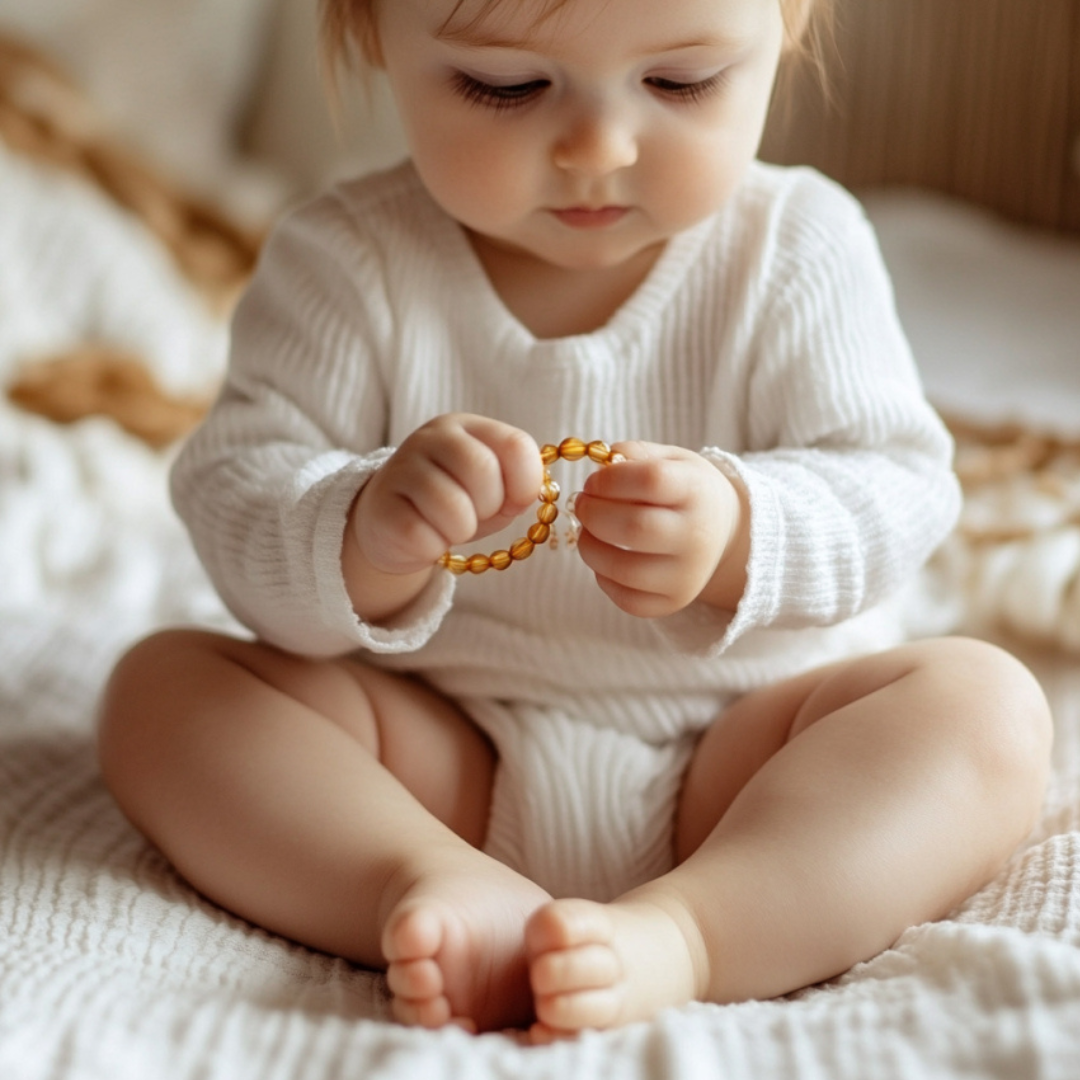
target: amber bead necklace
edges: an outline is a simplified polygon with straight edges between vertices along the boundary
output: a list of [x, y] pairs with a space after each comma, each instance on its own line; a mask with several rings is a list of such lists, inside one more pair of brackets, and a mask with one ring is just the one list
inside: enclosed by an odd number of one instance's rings
[[530, 556], [538, 545], [546, 542], [550, 536], [551, 528], [559, 513], [556, 503], [560, 495], [560, 488], [550, 475], [548, 467], [557, 460], [576, 461], [587, 457], [590, 461], [605, 466], [626, 460], [622, 454], [612, 451], [607, 444], [599, 440], [588, 442], [570, 436], [557, 445], [545, 444], [540, 451], [544, 468], [543, 483], [540, 489], [536, 523], [529, 527], [525, 536], [514, 541], [508, 549], [501, 549], [490, 554], [457, 555], [447, 551], [436, 563], [456, 575], [467, 573], [479, 574], [491, 568], [501, 571]]

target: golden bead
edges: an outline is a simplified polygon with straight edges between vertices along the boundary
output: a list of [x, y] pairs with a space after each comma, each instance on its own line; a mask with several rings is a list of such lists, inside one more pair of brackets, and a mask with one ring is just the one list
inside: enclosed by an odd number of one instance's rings
[[[608, 465], [627, 460], [621, 454], [612, 451], [606, 442], [597, 439], [587, 443], [580, 439], [569, 436], [557, 445], [546, 443], [539, 449], [543, 468], [543, 482], [539, 495], [540, 504], [536, 513], [537, 521], [527, 531], [527, 535], [516, 540], [508, 550], [501, 549], [489, 555], [478, 553], [468, 556], [453, 554], [447, 550], [436, 563], [455, 575], [467, 573], [480, 574], [491, 568], [501, 571], [507, 569], [513, 562], [527, 559], [537, 546], [550, 540], [550, 547], [558, 547], [557, 535], [550, 528], [559, 515], [556, 503], [560, 496], [560, 487], [552, 478], [547, 467], [561, 458], [568, 461], [576, 461], [586, 457], [595, 464]], [[575, 539], [572, 534], [569, 541], [572, 547]]]
[[553, 503], [557, 501], [560, 495], [561, 491], [560, 487], [557, 482], [552, 479], [548, 475], [545, 479], [540, 491], [539, 497], [542, 502], [549, 503]]
[[558, 449], [559, 456], [568, 461], [575, 461], [584, 457], [587, 451], [587, 446], [581, 439], [570, 437], [565, 439], [559, 444]]
[[535, 546], [532, 540], [527, 538], [520, 538], [511, 545], [509, 550], [513, 560], [520, 561], [529, 557], [533, 552]]

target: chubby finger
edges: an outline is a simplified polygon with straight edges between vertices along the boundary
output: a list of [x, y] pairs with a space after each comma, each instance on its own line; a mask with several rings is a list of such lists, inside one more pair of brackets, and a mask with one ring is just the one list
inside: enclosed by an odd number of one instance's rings
[[682, 516], [676, 511], [667, 507], [622, 501], [581, 492], [575, 499], [573, 512], [585, 531], [596, 539], [620, 549], [647, 554], [669, 554], [678, 549], [680, 532], [684, 525]]
[[537, 443], [528, 433], [512, 425], [482, 417], [471, 417], [467, 429], [473, 437], [487, 448], [499, 463], [504, 498], [500, 511], [518, 514], [535, 501], [543, 480], [543, 468]]
[[637, 456], [596, 471], [589, 475], [583, 487], [586, 494], [606, 499], [662, 506], [679, 506], [687, 497], [693, 469], [688, 469], [689, 458], [680, 455], [664, 453], [669, 448], [659, 447], [654, 444], [626, 444]]
[[397, 496], [429, 530], [437, 535], [441, 546], [465, 542], [475, 533], [479, 519], [479, 513], [472, 496], [454, 475], [436, 463], [427, 462], [424, 468], [419, 465], [403, 470], [397, 485]]
[[670, 578], [677, 561], [674, 556], [638, 552], [608, 544], [586, 531], [578, 539], [578, 554], [596, 576], [638, 591], [658, 594], [666, 592]]
[[411, 435], [402, 448], [424, 463], [432, 495], [444, 499], [449, 509], [453, 501], [445, 485], [440, 485], [432, 474], [442, 473], [459, 488], [474, 513], [474, 529], [454, 542], [463, 542], [471, 537], [477, 524], [504, 514], [517, 515], [535, 498], [542, 479], [542, 468], [536, 443], [527, 433], [502, 422], [470, 414], [446, 414], [430, 421]]
[[631, 615], [648, 619], [665, 617], [680, 609], [680, 605], [665, 593], [646, 592], [596, 574], [596, 581], [599, 588], [618, 608]]

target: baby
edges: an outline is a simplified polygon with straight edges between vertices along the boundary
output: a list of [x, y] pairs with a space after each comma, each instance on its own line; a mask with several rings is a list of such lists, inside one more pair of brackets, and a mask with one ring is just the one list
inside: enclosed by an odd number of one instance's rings
[[[650, 1018], [664, 1007], [777, 996], [833, 976], [889, 946], [906, 927], [942, 916], [997, 872], [1034, 823], [1047, 775], [1051, 721], [1037, 683], [1017, 661], [991, 645], [961, 639], [903, 642], [897, 597], [954, 522], [959, 500], [947, 434], [922, 396], [872, 232], [853, 199], [812, 170], [769, 167], [754, 160], [779, 65], [799, 50], [823, 0], [323, 0], [324, 33], [338, 55], [354, 51], [387, 74], [412, 152], [395, 170], [343, 184], [290, 215], [275, 232], [236, 315], [228, 380], [210, 416], [185, 447], [173, 471], [173, 498], [224, 601], [253, 633], [251, 640], [177, 628], [138, 643], [118, 665], [105, 696], [99, 743], [104, 777], [125, 812], [203, 894], [259, 926], [387, 973], [394, 1017], [410, 1025], [529, 1029], [536, 1042]], [[578, 535], [559, 516], [544, 465], [562, 487], [577, 486]], [[610, 441], [579, 461], [581, 445], [540, 453], [567, 436]], [[473, 575], [447, 572], [449, 548], [472, 557]]]

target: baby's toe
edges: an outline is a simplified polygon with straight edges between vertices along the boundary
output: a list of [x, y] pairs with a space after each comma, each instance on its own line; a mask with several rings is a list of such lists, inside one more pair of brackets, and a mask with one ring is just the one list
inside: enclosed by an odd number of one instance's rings
[[561, 899], [541, 906], [530, 918], [526, 927], [526, 945], [530, 955], [534, 956], [548, 952], [592, 944], [609, 944], [613, 938], [613, 926], [609, 915], [604, 906], [587, 900]]
[[444, 996], [439, 995], [433, 998], [421, 1000], [412, 1000], [401, 997], [393, 997], [391, 1004], [391, 1012], [397, 1021], [408, 1026], [431, 1028], [440, 1028], [454, 1020], [449, 1002]]
[[434, 957], [441, 945], [443, 928], [437, 913], [428, 906], [410, 905], [395, 912], [387, 922], [383, 932], [381, 946], [384, 957], [390, 963]]
[[623, 996], [616, 987], [545, 996], [538, 995], [535, 1002], [538, 1021], [557, 1032], [572, 1032], [591, 1028], [604, 1029], [614, 1026], [620, 1022]]
[[576, 1038], [579, 1032], [575, 1031], [559, 1031], [538, 1020], [529, 1027], [527, 1034], [527, 1044], [533, 1046], [543, 1046], [550, 1045], [556, 1042]]
[[543, 953], [535, 957], [530, 965], [530, 983], [535, 994], [547, 995], [610, 987], [622, 978], [622, 965], [614, 951], [607, 945], [595, 944]]
[[394, 995], [413, 1000], [431, 999], [444, 993], [444, 979], [439, 965], [431, 958], [393, 962], [387, 969], [387, 981], [389, 988]]

